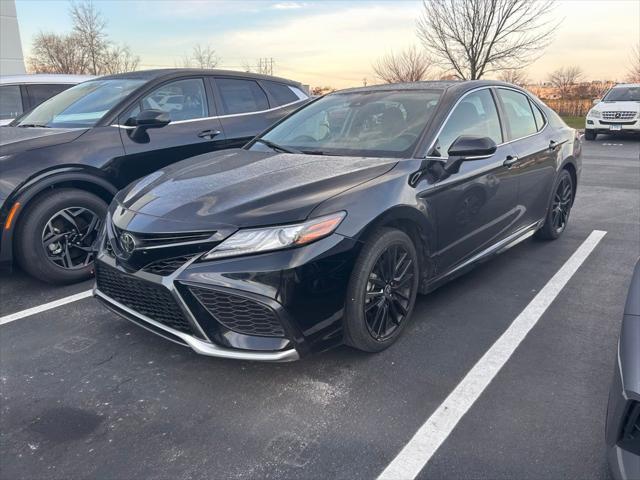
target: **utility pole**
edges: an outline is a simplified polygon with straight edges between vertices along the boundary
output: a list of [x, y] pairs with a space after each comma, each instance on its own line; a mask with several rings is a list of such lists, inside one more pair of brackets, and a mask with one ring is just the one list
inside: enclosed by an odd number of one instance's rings
[[258, 61], [258, 72], [264, 74], [273, 75], [274, 65], [274, 61], [273, 56], [269, 58], [265, 57], [263, 58], [259, 58]]

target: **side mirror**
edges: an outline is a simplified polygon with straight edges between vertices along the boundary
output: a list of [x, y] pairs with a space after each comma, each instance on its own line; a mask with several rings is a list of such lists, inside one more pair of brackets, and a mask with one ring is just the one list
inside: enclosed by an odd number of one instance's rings
[[161, 110], [153, 109], [149, 109], [147, 110], [142, 110], [138, 115], [127, 120], [126, 124], [135, 127], [131, 132], [131, 136], [134, 138], [146, 135], [146, 130], [152, 128], [162, 128], [169, 124], [171, 120], [169, 114]]
[[497, 151], [497, 146], [493, 140], [488, 137], [468, 136], [463, 135], [457, 138], [450, 147], [447, 153], [449, 157], [444, 167], [445, 171], [449, 174], [458, 172], [461, 164], [465, 161], [479, 160], [487, 158], [493, 155]]
[[597, 99], [593, 99], [593, 105], [595, 105], [601, 102], [601, 98], [595, 98]]

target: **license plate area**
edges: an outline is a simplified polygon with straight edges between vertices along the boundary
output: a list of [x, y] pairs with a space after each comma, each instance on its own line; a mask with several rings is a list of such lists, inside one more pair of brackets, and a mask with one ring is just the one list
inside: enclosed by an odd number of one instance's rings
[[610, 125], [610, 127], [609, 127], [611, 131], [618, 131], [622, 130], [622, 126], [620, 125]]

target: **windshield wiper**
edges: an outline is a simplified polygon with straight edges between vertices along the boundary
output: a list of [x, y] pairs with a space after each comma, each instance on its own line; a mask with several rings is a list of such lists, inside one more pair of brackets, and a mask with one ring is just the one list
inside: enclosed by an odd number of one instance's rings
[[268, 140], [266, 140], [262, 138], [259, 138], [254, 141], [262, 143], [275, 151], [279, 151], [287, 153], [298, 153], [298, 154], [302, 153], [301, 151], [290, 147], [284, 147], [277, 144]]
[[36, 124], [31, 123], [33, 124], [22, 124], [18, 125], [18, 127], [25, 128], [52, 128], [46, 125]]

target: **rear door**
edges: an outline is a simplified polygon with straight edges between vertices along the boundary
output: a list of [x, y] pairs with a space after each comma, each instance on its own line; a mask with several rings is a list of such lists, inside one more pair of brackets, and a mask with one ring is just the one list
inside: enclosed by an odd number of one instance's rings
[[551, 128], [547, 128], [547, 121], [540, 109], [523, 93], [515, 90], [504, 88], [497, 88], [496, 90], [507, 129], [508, 138], [512, 145], [518, 160], [509, 167], [513, 174], [519, 178], [518, 203], [523, 208], [519, 223], [520, 227], [530, 226], [545, 216], [556, 171], [556, 159], [560, 149], [560, 139], [552, 139]]
[[301, 104], [304, 94], [298, 95], [286, 85], [268, 81], [245, 78], [215, 76], [211, 81], [216, 95], [216, 105], [220, 108], [222, 126], [228, 140], [229, 145], [233, 147], [240, 147]]
[[[126, 164], [122, 170], [129, 182], [170, 164], [189, 157], [220, 149], [225, 147], [225, 138], [221, 123], [217, 117], [211, 91], [203, 77], [192, 77], [169, 81], [142, 95], [135, 103], [119, 116], [118, 122], [126, 155], [123, 160]], [[147, 135], [139, 138], [132, 135], [134, 128], [126, 126], [128, 119], [134, 117], [142, 110], [157, 109], [167, 112], [172, 120], [166, 127], [147, 130]]]

